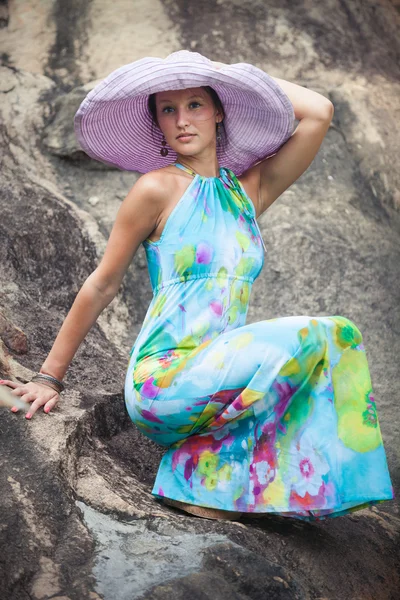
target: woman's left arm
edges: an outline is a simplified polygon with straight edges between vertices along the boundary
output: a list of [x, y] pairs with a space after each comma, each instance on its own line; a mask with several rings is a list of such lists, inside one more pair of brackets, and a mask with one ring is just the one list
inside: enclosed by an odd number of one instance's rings
[[242, 175], [243, 180], [256, 178], [258, 189], [258, 216], [263, 212], [306, 171], [315, 157], [329, 128], [334, 112], [334, 106], [328, 98], [314, 91], [290, 82], [277, 78], [273, 78], [286, 94], [293, 105], [295, 116], [299, 123], [293, 134], [281, 148], [275, 154], [252, 167]]
[[326, 119], [331, 119], [333, 115], [333, 105], [329, 99], [322, 95], [312, 90], [282, 79], [271, 77], [282, 89], [288, 97], [293, 106], [296, 120], [302, 120], [303, 118]]

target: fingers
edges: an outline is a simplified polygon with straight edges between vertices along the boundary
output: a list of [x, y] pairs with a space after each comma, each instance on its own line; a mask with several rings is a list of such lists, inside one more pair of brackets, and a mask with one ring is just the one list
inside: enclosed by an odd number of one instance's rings
[[31, 418], [41, 406], [44, 406], [44, 412], [48, 413], [57, 403], [59, 397], [56, 391], [53, 396], [49, 401], [48, 397], [40, 397], [35, 399], [32, 403], [29, 411], [26, 415], [27, 420]]
[[43, 405], [44, 401], [42, 399], [36, 398], [33, 403], [32, 403], [28, 413], [25, 416], [25, 418], [30, 419], [36, 412], [39, 407]]
[[58, 396], [57, 396], [46, 403], [44, 407], [44, 412], [47, 413], [51, 411], [56, 405], [58, 401]]
[[0, 379], [0, 384], [5, 385], [12, 388], [17, 388], [21, 386], [21, 384], [20, 382], [16, 382], [9, 380], [4, 380]]
[[[9, 398], [14, 397], [15, 406], [12, 405], [12, 400], [8, 402], [8, 406], [11, 407], [11, 411], [15, 413], [20, 409], [22, 409], [27, 413], [25, 417], [30, 420], [42, 405], [45, 413], [49, 413], [56, 405], [59, 399], [59, 394], [54, 390], [48, 386], [37, 385], [30, 382], [27, 384], [23, 384], [9, 380], [0, 380], [0, 384], [12, 388], [8, 394]], [[32, 404], [28, 406], [30, 402]]]
[[[19, 384], [19, 387], [16, 387], [10, 391], [10, 395], [16, 397], [14, 396], [20, 397], [15, 399], [15, 405], [11, 408], [12, 412], [16, 413], [20, 408], [26, 412], [30, 409], [26, 405], [28, 404], [26, 396], [30, 396], [25, 388]], [[14, 381], [10, 383], [15, 383]]]
[[0, 406], [3, 406], [11, 408], [15, 407], [16, 408], [18, 407], [24, 410], [27, 410], [27, 405], [18, 398], [16, 398], [6, 386], [0, 386]]

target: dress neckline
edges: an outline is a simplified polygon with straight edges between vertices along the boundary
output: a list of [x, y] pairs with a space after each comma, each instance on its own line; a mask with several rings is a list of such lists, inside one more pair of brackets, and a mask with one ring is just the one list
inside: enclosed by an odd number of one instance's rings
[[225, 171], [225, 167], [220, 167], [219, 174], [219, 176], [215, 177], [210, 177], [204, 176], [195, 172], [195, 171], [184, 165], [178, 162], [174, 162], [173, 165], [183, 170], [194, 177], [199, 177], [203, 179], [209, 180], [213, 180], [222, 179]]

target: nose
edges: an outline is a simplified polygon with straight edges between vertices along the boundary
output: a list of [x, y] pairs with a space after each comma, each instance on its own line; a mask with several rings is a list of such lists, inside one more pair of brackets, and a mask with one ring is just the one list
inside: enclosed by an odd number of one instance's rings
[[188, 113], [185, 108], [180, 108], [182, 109], [177, 109], [176, 114], [176, 123], [179, 128], [184, 127], [190, 122], [189, 118]]

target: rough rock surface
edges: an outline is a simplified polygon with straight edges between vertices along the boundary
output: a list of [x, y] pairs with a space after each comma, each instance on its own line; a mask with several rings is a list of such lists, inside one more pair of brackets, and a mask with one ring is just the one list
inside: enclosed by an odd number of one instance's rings
[[[363, 332], [389, 465], [396, 494], [400, 483], [398, 358], [400, 352], [399, 285], [400, 246], [399, 137], [399, 3], [394, 0], [326, 0], [322, 3], [254, 0], [183, 1], [152, 0], [132, 2], [29, 0], [7, 3], [0, 3], [0, 37], [2, 65], [0, 69], [0, 375], [27, 381], [43, 360], [80, 286], [98, 262], [119, 205], [138, 175], [104, 167], [82, 155], [73, 136], [72, 119], [81, 100], [94, 83], [122, 64], [148, 55], [161, 56], [180, 48], [196, 49], [221, 62], [250, 61], [276, 76], [303, 84], [328, 96], [336, 106], [332, 125], [312, 166], [259, 220], [269, 252], [263, 271], [253, 289], [247, 322], [294, 314], [343, 315], [353, 319]], [[261, 599], [395, 600], [398, 596], [400, 518], [397, 500], [328, 521], [307, 524], [279, 517], [239, 522], [218, 522], [189, 516], [156, 503], [150, 492], [163, 450], [146, 438], [130, 423], [123, 405], [122, 388], [128, 356], [152, 296], [143, 248], [139, 248], [118, 295], [84, 341], [65, 379], [69, 387], [62, 404], [50, 415], [38, 414], [31, 422], [1, 407], [0, 434], [1, 459], [0, 598], [9, 600], [184, 599]]]

